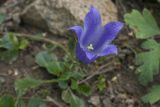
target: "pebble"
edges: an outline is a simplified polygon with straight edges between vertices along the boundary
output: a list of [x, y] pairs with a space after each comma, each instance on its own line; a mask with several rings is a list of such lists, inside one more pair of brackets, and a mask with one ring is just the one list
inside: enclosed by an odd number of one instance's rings
[[98, 106], [100, 103], [100, 97], [98, 96], [92, 96], [88, 102], [94, 105], [94, 106]]

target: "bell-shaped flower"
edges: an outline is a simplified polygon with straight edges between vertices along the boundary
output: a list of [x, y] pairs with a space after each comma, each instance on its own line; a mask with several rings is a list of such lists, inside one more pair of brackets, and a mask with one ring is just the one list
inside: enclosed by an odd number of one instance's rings
[[83, 29], [81, 26], [74, 26], [69, 29], [73, 31], [76, 33], [78, 41], [76, 48], [76, 57], [81, 61], [86, 64], [90, 63], [94, 61], [99, 57], [104, 56], [111, 54], [117, 54], [117, 47], [111, 43], [116, 37], [118, 33], [122, 28], [124, 24], [123, 23], [118, 21], [112, 22], [110, 22], [104, 26], [102, 26], [101, 18], [100, 14], [98, 10], [92, 6], [91, 6], [90, 10], [85, 17], [84, 21], [84, 25]]

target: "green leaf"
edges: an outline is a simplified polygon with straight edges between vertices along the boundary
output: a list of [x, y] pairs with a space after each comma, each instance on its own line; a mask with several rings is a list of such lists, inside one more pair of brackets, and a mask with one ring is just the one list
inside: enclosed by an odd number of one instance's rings
[[18, 46], [19, 42], [16, 36], [11, 33], [6, 33], [8, 34], [4, 35], [0, 42], [0, 47], [4, 48], [9, 50], [18, 49]]
[[155, 36], [155, 35], [160, 34], [160, 30], [154, 18], [150, 12], [149, 10], [145, 9], [144, 8], [143, 13], [142, 15], [139, 11], [135, 10], [134, 10], [130, 13], [125, 15], [124, 17], [125, 21], [129, 26], [135, 30], [136, 36], [136, 37], [140, 39], [144, 39]]
[[4, 20], [5, 20], [6, 16], [5, 14], [1, 13], [0, 14], [0, 23], [1, 25]]
[[59, 76], [59, 80], [61, 81], [64, 80], [62, 81], [67, 80], [68, 80], [73, 76], [73, 72], [67, 72], [67, 71], [63, 73]]
[[78, 87], [78, 92], [86, 96], [92, 95], [91, 94], [91, 89], [89, 85], [84, 84], [80, 84]]
[[0, 99], [0, 107], [14, 107], [14, 102], [15, 104], [14, 98], [12, 96], [6, 95], [7, 96], [2, 96]]
[[39, 63], [39, 66], [44, 67], [47, 69], [50, 74], [57, 75], [57, 76], [60, 75], [61, 72], [63, 72], [63, 67], [59, 61], [58, 63], [56, 56], [55, 56], [52, 54], [48, 52], [44, 51], [41, 52], [37, 54], [39, 55], [36, 55], [36, 61], [38, 65]]
[[84, 104], [83, 100], [79, 98], [75, 95], [73, 93], [70, 89], [68, 89], [62, 92], [62, 98], [65, 102], [70, 104], [70, 107], [85, 107]]
[[99, 90], [99, 91], [103, 91], [106, 87], [106, 80], [104, 76], [102, 75], [101, 74], [98, 78], [97, 83], [96, 85]]
[[148, 103], [153, 104], [160, 100], [160, 85], [156, 85], [158, 86], [153, 86], [149, 93], [142, 97], [142, 100], [146, 103], [150, 102]]
[[22, 39], [19, 44], [19, 49], [25, 49], [28, 45], [29, 43], [27, 39]]
[[43, 102], [39, 99], [41, 98], [38, 98], [32, 97], [29, 102], [27, 107], [47, 107], [47, 105]]
[[15, 88], [17, 92], [19, 92], [23, 94], [25, 94], [25, 92], [32, 88], [38, 87], [40, 85], [44, 83], [44, 81], [42, 80], [37, 80], [29, 78], [24, 78], [26, 79], [16, 80], [15, 84]]
[[77, 79], [75, 80], [79, 80], [82, 79], [85, 75], [85, 74], [81, 72], [77, 72], [68, 71], [64, 72], [59, 76], [59, 80], [68, 80], [72, 78]]
[[7, 34], [3, 36], [0, 40], [0, 49], [1, 47], [0, 55], [0, 59], [7, 62], [12, 62], [16, 60], [18, 56], [19, 52], [19, 49], [23, 49], [25, 48], [27, 44], [26, 45], [26, 40], [18, 40], [18, 39], [14, 34], [10, 33], [5, 33]]
[[65, 89], [69, 86], [68, 85], [67, 81], [65, 81], [61, 80], [63, 81], [58, 81], [58, 84], [61, 89]]
[[77, 88], [78, 90], [78, 82], [76, 80], [72, 79], [71, 82], [71, 88], [76, 90]]
[[151, 39], [146, 41], [142, 44], [142, 48], [149, 50], [146, 52], [139, 53], [136, 58], [136, 61], [137, 65], [141, 65], [137, 68], [137, 70], [139, 74], [139, 79], [142, 84], [145, 85], [149, 82], [153, 80], [153, 76], [157, 74], [158, 74], [160, 66], [160, 44], [159, 44], [154, 40]]

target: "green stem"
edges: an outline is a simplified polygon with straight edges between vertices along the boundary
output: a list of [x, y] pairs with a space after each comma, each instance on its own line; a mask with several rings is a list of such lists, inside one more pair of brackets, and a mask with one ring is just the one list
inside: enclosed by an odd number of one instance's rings
[[18, 37], [23, 37], [33, 40], [39, 41], [43, 41], [54, 45], [61, 48], [62, 49], [68, 54], [68, 52], [66, 48], [62, 45], [57, 42], [50, 39], [39, 36], [33, 35], [22, 34], [16, 33], [11, 33], [17, 36]]
[[44, 85], [45, 84], [50, 83], [55, 83], [59, 81], [57, 80], [54, 79], [50, 80], [43, 80]]

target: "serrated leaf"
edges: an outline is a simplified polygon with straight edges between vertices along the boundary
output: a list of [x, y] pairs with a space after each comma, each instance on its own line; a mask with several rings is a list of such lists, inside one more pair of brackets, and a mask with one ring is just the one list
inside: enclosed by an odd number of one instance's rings
[[62, 92], [62, 98], [65, 102], [70, 104], [70, 107], [84, 107], [84, 103], [82, 99], [79, 98], [75, 95], [73, 93], [70, 89], [68, 89]]
[[160, 100], [160, 85], [156, 85], [158, 86], [153, 86], [149, 93], [142, 97], [142, 100], [146, 103], [148, 103], [153, 104]]
[[159, 70], [160, 66], [160, 44], [158, 44], [155, 40], [149, 39], [151, 40], [148, 40], [142, 44], [142, 46], [143, 48], [148, 50], [147, 52], [143, 52], [137, 55], [136, 60], [137, 65], [139, 65], [139, 68], [138, 66], [137, 70], [139, 74], [139, 79], [142, 84], [145, 85], [149, 82], [153, 80], [153, 76], [157, 74], [158, 73], [160, 69]]
[[55, 56], [52, 54], [48, 52], [44, 51], [41, 52], [37, 54], [39, 55], [36, 55], [36, 63], [40, 65], [38, 66], [45, 67], [47, 69], [50, 74], [57, 75], [58, 76], [63, 70], [63, 68], [61, 64], [57, 61], [56, 56]]
[[47, 105], [43, 102], [39, 99], [41, 98], [38, 98], [32, 97], [29, 102], [27, 107], [47, 107]]
[[144, 8], [143, 13], [142, 15], [138, 10], [134, 10], [130, 13], [125, 15], [124, 17], [125, 21], [129, 26], [135, 30], [136, 36], [136, 37], [140, 39], [144, 39], [155, 36], [155, 35], [160, 34], [160, 30], [154, 18], [150, 12], [149, 10], [145, 9]]
[[29, 78], [24, 78], [26, 79], [16, 80], [15, 84], [15, 88], [17, 92], [19, 92], [23, 94], [27, 91], [32, 88], [38, 87], [40, 85], [44, 83], [44, 81], [42, 80], [37, 80]]
[[6, 95], [7, 96], [2, 96], [0, 99], [0, 107], [14, 107], [14, 102], [15, 104], [14, 98], [12, 96]]
[[0, 14], [0, 23], [1, 25], [4, 20], [5, 20], [6, 16], [5, 14], [1, 13]]

